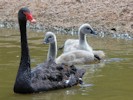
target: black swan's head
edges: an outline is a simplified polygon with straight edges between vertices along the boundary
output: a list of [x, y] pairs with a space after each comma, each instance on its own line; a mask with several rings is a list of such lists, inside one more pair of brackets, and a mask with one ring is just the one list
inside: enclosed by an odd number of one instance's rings
[[96, 33], [90, 25], [86, 23], [86, 24], [81, 25], [79, 29], [79, 32], [83, 34], [92, 34], [96, 35]]
[[56, 38], [55, 34], [51, 32], [47, 32], [45, 35], [44, 40], [44, 44], [52, 43], [56, 42]]
[[33, 17], [30, 11], [27, 7], [23, 7], [25, 8], [21, 8], [18, 13], [18, 19], [22, 21], [26, 21], [29, 20], [31, 22], [36, 22], [36, 21]]

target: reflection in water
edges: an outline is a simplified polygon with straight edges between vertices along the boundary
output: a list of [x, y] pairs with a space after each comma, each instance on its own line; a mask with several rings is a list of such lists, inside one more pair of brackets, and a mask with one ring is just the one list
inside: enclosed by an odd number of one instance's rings
[[[0, 100], [49, 100], [53, 99], [55, 100], [59, 100], [59, 98], [62, 100], [82, 100], [80, 99], [87, 100], [128, 100], [132, 100], [133, 96], [133, 82], [132, 78], [133, 74], [133, 62], [132, 64], [133, 58], [133, 41], [129, 41], [117, 39], [107, 38], [101, 38], [90, 36], [87, 37], [89, 43], [94, 49], [99, 50], [103, 50], [106, 54], [106, 59], [100, 63], [99, 64], [83, 65], [77, 65], [77, 67], [82, 67], [86, 69], [86, 73], [84, 77], [84, 84], [80, 86], [76, 86], [71, 88], [64, 89], [45, 92], [44, 93], [32, 94], [22, 95], [13, 93], [13, 86], [16, 76], [20, 59], [20, 40], [19, 31], [17, 30], [5, 29], [1, 29], [0, 32]], [[41, 63], [46, 60], [47, 51], [48, 49], [48, 45], [46, 45], [42, 44], [44, 33], [39, 33], [28, 31], [28, 41], [30, 49], [31, 61], [33, 67], [37, 65], [35, 64]], [[62, 46], [62, 45], [66, 39], [71, 38], [77, 38], [77, 36], [65, 35], [59, 35], [58, 33], [57, 37], [58, 43], [58, 47]], [[58, 55], [63, 52], [59, 51]]]

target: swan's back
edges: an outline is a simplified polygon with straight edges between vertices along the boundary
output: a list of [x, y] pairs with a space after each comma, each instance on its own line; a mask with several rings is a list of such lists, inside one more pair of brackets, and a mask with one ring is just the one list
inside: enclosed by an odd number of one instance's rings
[[91, 52], [93, 51], [92, 47], [86, 43], [83, 44], [85, 45], [79, 45], [79, 40], [77, 39], [70, 39], [66, 40], [66, 41], [64, 45], [64, 52], [63, 50], [64, 53], [77, 50], [85, 50]]
[[75, 39], [70, 39], [66, 40], [66, 41], [64, 45], [64, 53], [71, 51], [73, 51], [79, 49], [79, 40]]
[[85, 70], [83, 69], [78, 69], [74, 66], [73, 65], [71, 66], [66, 65], [62, 64], [59, 65], [57, 64], [52, 60], [48, 61], [37, 66], [36, 68], [32, 69], [31, 78], [31, 84], [32, 82], [31, 86], [35, 89], [33, 90], [37, 92], [40, 91], [46, 91], [56, 89], [64, 88], [79, 84], [81, 81], [80, 79], [82, 78], [85, 72]]
[[96, 51], [95, 50], [93, 51], [94, 55], [98, 56], [100, 60], [104, 59], [105, 57], [105, 53], [104, 52], [100, 50]]
[[94, 60], [94, 54], [90, 52], [83, 50], [74, 50], [76, 51], [72, 51], [70, 52], [64, 53], [61, 55], [56, 59], [56, 63], [58, 63], [59, 65], [59, 63], [74, 64], [81, 64], [90, 63], [94, 62], [95, 58]]

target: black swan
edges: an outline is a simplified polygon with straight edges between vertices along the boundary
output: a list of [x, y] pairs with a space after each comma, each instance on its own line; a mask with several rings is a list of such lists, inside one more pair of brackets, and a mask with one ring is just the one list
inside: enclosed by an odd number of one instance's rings
[[40, 64], [36, 67], [32, 69], [30, 67], [30, 59], [28, 45], [27, 41], [26, 26], [27, 20], [29, 20], [31, 22], [35, 22], [29, 9], [25, 7], [23, 8], [21, 8], [18, 13], [18, 18], [20, 30], [21, 38], [21, 58], [19, 67], [14, 86], [14, 92], [16, 93], [20, 93], [24, 94], [29, 93], [33, 93], [45, 91], [51, 90], [64, 88], [69, 87], [82, 83], [82, 78], [85, 72], [85, 70], [83, 69], [77, 69], [74, 65], [70, 66], [63, 64], [56, 64], [51, 58], [50, 60], [45, 62], [45, 63]]

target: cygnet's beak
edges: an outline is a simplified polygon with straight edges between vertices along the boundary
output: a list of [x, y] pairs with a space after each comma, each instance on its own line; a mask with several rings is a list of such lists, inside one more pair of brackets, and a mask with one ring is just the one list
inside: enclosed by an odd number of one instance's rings
[[47, 44], [46, 41], [43, 41], [43, 44]]
[[47, 39], [44, 39], [43, 44], [48, 44], [48, 43]]
[[91, 34], [96, 35], [98, 34], [93, 30], [92, 29]]

